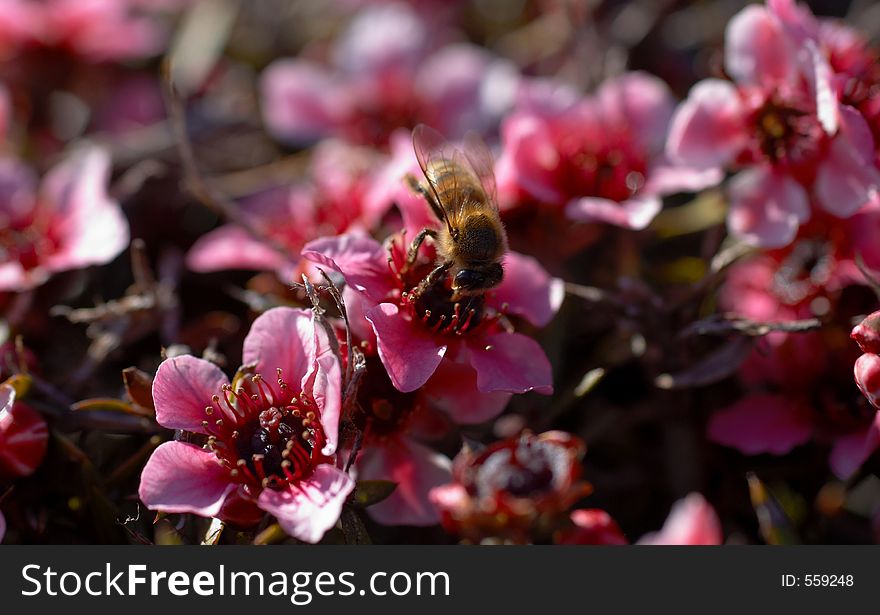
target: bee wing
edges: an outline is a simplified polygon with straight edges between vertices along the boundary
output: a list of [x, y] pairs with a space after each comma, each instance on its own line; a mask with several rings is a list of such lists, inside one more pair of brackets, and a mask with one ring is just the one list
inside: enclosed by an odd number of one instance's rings
[[497, 193], [494, 169], [494, 158], [491, 151], [481, 137], [473, 131], [469, 131], [465, 136], [463, 142], [463, 153], [468, 162], [468, 166], [479, 180], [482, 187], [491, 204], [497, 208]]
[[[456, 157], [457, 150], [446, 141], [439, 132], [424, 124], [418, 124], [413, 131], [413, 146], [418, 163], [433, 195], [435, 203], [430, 204], [435, 214], [447, 227], [448, 231], [452, 234], [460, 208], [461, 203], [443, 203], [439, 196], [438, 187], [428, 170], [433, 166], [437, 175], [443, 175], [444, 170], [451, 170], [448, 163]], [[450, 173], [446, 176], [455, 181], [456, 173]], [[456, 189], [452, 194], [459, 194]]]

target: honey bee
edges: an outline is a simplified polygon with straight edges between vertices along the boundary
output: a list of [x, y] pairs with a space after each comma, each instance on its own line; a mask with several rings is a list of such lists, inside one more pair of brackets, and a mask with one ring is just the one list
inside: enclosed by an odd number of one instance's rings
[[502, 260], [507, 250], [507, 236], [498, 212], [492, 154], [483, 141], [474, 133], [466, 134], [461, 151], [448, 144], [439, 133], [421, 123], [413, 131], [413, 147], [427, 185], [421, 184], [413, 175], [407, 175], [405, 179], [412, 189], [424, 198], [441, 224], [440, 229], [425, 228], [415, 237], [408, 254], [407, 262], [411, 264], [415, 261], [419, 247], [427, 235], [433, 239], [437, 249], [437, 263], [435, 268], [419, 285], [415, 292], [420, 294], [438, 282], [447, 272], [452, 282], [453, 302], [462, 297], [477, 296], [498, 285], [503, 279]]

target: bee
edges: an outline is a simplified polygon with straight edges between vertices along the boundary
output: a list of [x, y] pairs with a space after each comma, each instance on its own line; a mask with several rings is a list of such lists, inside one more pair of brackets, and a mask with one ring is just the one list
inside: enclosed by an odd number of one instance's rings
[[466, 134], [461, 151], [447, 143], [439, 133], [421, 123], [413, 131], [413, 146], [417, 160], [426, 181], [426, 186], [409, 174], [405, 179], [412, 189], [426, 200], [441, 224], [439, 229], [424, 228], [414, 239], [408, 253], [407, 261], [410, 265], [415, 261], [419, 247], [426, 237], [431, 237], [436, 245], [437, 255], [436, 267], [419, 285], [415, 292], [420, 294], [441, 280], [446, 273], [450, 276], [454, 302], [462, 297], [477, 296], [501, 283], [503, 276], [502, 260], [507, 250], [507, 236], [498, 211], [492, 154], [481, 138], [474, 133]]

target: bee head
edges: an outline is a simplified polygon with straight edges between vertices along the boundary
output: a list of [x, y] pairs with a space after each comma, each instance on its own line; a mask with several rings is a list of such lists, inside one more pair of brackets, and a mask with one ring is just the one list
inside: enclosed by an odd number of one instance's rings
[[495, 262], [485, 267], [466, 269], [462, 269], [457, 272], [453, 280], [453, 288], [461, 294], [468, 294], [468, 291], [473, 292], [484, 290], [497, 286], [503, 280], [503, 270], [500, 263]]

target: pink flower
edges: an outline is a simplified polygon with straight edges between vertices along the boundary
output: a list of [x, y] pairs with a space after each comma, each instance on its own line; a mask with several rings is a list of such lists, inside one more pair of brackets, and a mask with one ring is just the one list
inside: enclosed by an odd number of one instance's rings
[[128, 226], [120, 207], [106, 192], [110, 171], [110, 160], [105, 152], [95, 149], [90, 149], [70, 157], [47, 173], [37, 191], [35, 177], [30, 169], [18, 161], [10, 158], [0, 159], [0, 286], [0, 290], [25, 290], [42, 284], [54, 273], [109, 262], [125, 249], [129, 240]]
[[[880, 443], [878, 415], [861, 396], [853, 394], [851, 365], [856, 362], [857, 350], [847, 339], [852, 316], [865, 311], [854, 299], [866, 295], [855, 290], [865, 282], [854, 263], [860, 233], [880, 225], [880, 211], [864, 211], [847, 220], [814, 220], [790, 246], [742, 262], [732, 267], [720, 298], [724, 310], [759, 321], [785, 321], [820, 316], [826, 321], [822, 331], [790, 334], [777, 332], [767, 336], [741, 367], [740, 378], [746, 390], [746, 396], [711, 416], [707, 430], [711, 440], [748, 454], [787, 454], [795, 447], [813, 440], [831, 445], [830, 466], [836, 475], [844, 478], [852, 474]], [[873, 263], [877, 255], [867, 252]], [[864, 230], [851, 233], [858, 225]]]
[[662, 208], [662, 195], [685, 191], [695, 191], [718, 182], [722, 176], [715, 170], [698, 171], [681, 165], [671, 165], [663, 156], [663, 147], [675, 100], [660, 79], [636, 71], [606, 82], [595, 95], [564, 105], [568, 97], [554, 92], [530, 95], [520, 109], [506, 118], [502, 126], [502, 155], [496, 167], [500, 195], [515, 195], [520, 191], [539, 201], [563, 208], [568, 218], [580, 221], [603, 222], [631, 229], [644, 229]]
[[[366, 509], [368, 514], [378, 522], [389, 525], [397, 524], [420, 526], [440, 523], [440, 513], [428, 497], [431, 489], [451, 481], [451, 460], [425, 445], [423, 441], [440, 439], [448, 433], [451, 421], [457, 424], [476, 424], [492, 419], [502, 411], [511, 397], [511, 393], [500, 391], [485, 394], [477, 389], [477, 372], [469, 365], [443, 360], [428, 381], [416, 391], [404, 393], [395, 388], [379, 358], [375, 333], [363, 314], [364, 300], [348, 286], [344, 292], [354, 342], [365, 356], [367, 368], [359, 387], [356, 406], [352, 419], [363, 435], [362, 446], [355, 465], [359, 478], [366, 480], [392, 480], [398, 485], [390, 497]], [[340, 334], [340, 343], [345, 344], [344, 335]]]
[[466, 44], [453, 44], [432, 53], [438, 38], [438, 30], [418, 16], [413, 8], [403, 4], [394, 3], [362, 10], [333, 48], [329, 64], [303, 59], [280, 59], [268, 67], [262, 77], [263, 114], [269, 131], [279, 139], [296, 144], [306, 143], [329, 136], [341, 137], [358, 143], [385, 145], [394, 129], [425, 122], [452, 136], [462, 136], [467, 129], [484, 131], [492, 127], [512, 98], [516, 74], [510, 63], [495, 58], [481, 48]]
[[851, 335], [864, 353], [856, 361], [854, 367], [854, 374], [858, 387], [875, 408], [880, 408], [880, 357], [878, 353], [880, 347], [880, 311], [871, 314], [865, 318], [852, 330]]
[[730, 168], [740, 170], [729, 186], [730, 211], [727, 225], [733, 234], [754, 245], [771, 248], [786, 246], [795, 238], [799, 227], [810, 219], [812, 202], [825, 212], [844, 218], [852, 215], [873, 199], [880, 184], [880, 174], [874, 164], [874, 143], [869, 126], [856, 108], [841, 102], [828, 58], [822, 55], [813, 17], [786, 0], [768, 3], [768, 8], [752, 5], [739, 12], [728, 24], [726, 34], [725, 67], [733, 82], [710, 78], [696, 84], [673, 118], [666, 150], [671, 159], [700, 168]]
[[505, 315], [519, 316], [538, 326], [548, 324], [558, 308], [564, 295], [560, 280], [552, 280], [534, 259], [509, 251], [504, 260], [505, 277], [501, 285], [481, 296], [451, 300], [452, 290], [440, 282], [416, 299], [411, 292], [434, 266], [433, 248], [424, 244], [423, 256], [410, 267], [405, 266], [407, 246], [404, 233], [391, 237], [385, 247], [371, 238], [356, 234], [319, 239], [306, 245], [302, 257], [342, 274], [347, 284], [359, 292], [365, 302], [364, 314], [377, 338], [378, 354], [395, 387], [402, 392], [414, 391], [425, 384], [445, 359], [472, 367], [476, 372], [477, 390], [486, 393], [497, 391], [522, 393], [533, 390], [547, 395], [552, 392], [551, 367], [541, 347], [528, 336], [508, 330], [504, 325]]
[[242, 227], [233, 223], [219, 227], [198, 239], [187, 255], [187, 266], [196, 271], [203, 272], [232, 269], [274, 270], [283, 282], [297, 278], [296, 270], [299, 265], [299, 253], [307, 242], [318, 237], [357, 229], [368, 231], [376, 228], [391, 205], [391, 201], [374, 199], [373, 176], [379, 158], [371, 150], [327, 139], [316, 146], [311, 162], [311, 182], [283, 188], [271, 188], [243, 200], [240, 204], [241, 215], [263, 236], [255, 237]]
[[160, 365], [152, 387], [158, 423], [170, 429], [179, 429], [200, 435], [204, 446], [178, 441], [163, 443], [149, 459], [141, 477], [139, 496], [149, 509], [216, 517], [235, 523], [255, 522], [263, 510], [273, 515], [287, 534], [314, 544], [337, 522], [344, 503], [355, 483], [335, 465], [341, 402], [341, 370], [322, 329], [315, 324], [307, 311], [276, 307], [257, 318], [244, 342], [243, 362], [254, 366], [254, 376], [242, 376], [231, 384], [215, 364], [187, 355], [166, 360]]
[[656, 545], [720, 545], [723, 541], [720, 522], [714, 508], [698, 493], [692, 493], [674, 504], [662, 529], [655, 533], [644, 535], [637, 544]]
[[46, 453], [48, 438], [48, 429], [46, 423], [39, 414], [24, 403], [16, 400], [15, 391], [11, 385], [3, 384], [0, 388], [0, 478], [8, 479], [30, 475], [38, 468]]
[[62, 49], [94, 62], [126, 60], [153, 55], [159, 52], [166, 34], [157, 21], [137, 12], [134, 2], [123, 0], [5, 0], [0, 8], [0, 40], [13, 49], [25, 45], [41, 46]]
[[860, 390], [875, 408], [880, 408], [880, 356], [871, 353], [867, 353], [860, 356], [857, 360], [854, 366], [854, 370], [855, 378]]
[[592, 487], [581, 479], [580, 460], [586, 450], [583, 442], [566, 432], [550, 431], [536, 436], [528, 433], [496, 443], [476, 452], [466, 446], [455, 458], [453, 468], [453, 482], [431, 490], [431, 500], [441, 509], [444, 528], [450, 532], [476, 542], [488, 537], [508, 539], [520, 543], [531, 541], [555, 527], [559, 516], [567, 516], [567, 510], [574, 502], [590, 493]]

